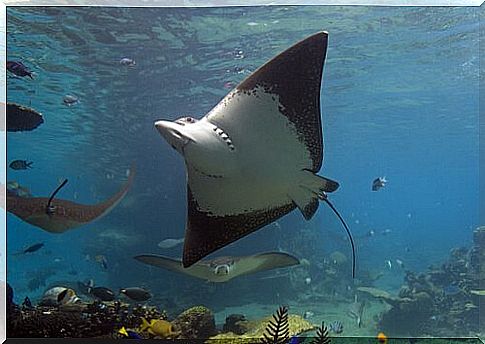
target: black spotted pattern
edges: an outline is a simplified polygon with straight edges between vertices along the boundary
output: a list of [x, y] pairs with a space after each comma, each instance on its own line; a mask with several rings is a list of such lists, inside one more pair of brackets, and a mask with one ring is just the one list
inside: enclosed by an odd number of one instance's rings
[[240, 93], [256, 96], [256, 87], [260, 87], [266, 92], [278, 95], [282, 107], [280, 111], [295, 125], [300, 141], [304, 142], [311, 155], [313, 163], [312, 172], [319, 172], [323, 159], [323, 140], [320, 111], [320, 92], [323, 67], [326, 54], [328, 37], [327, 33], [319, 32], [294, 45], [265, 64], [237, 86], [235, 94]]

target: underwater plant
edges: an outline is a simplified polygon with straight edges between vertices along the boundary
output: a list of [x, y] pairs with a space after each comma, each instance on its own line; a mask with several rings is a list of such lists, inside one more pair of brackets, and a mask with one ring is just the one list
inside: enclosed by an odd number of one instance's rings
[[314, 344], [327, 344], [331, 343], [331, 340], [329, 336], [327, 327], [325, 325], [323, 321], [321, 327], [319, 327], [316, 333], [316, 336], [311, 343]]
[[262, 344], [286, 344], [290, 341], [289, 331], [288, 312], [288, 308], [282, 305], [273, 316], [273, 319], [269, 321], [262, 338], [261, 341]]

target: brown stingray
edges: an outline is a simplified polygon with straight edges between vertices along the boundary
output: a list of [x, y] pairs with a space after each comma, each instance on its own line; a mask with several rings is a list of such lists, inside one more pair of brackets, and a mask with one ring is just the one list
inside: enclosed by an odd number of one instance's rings
[[36, 197], [28, 198], [7, 194], [7, 211], [13, 214], [28, 223], [41, 228], [50, 233], [62, 233], [66, 231], [83, 225], [98, 219], [111, 211], [124, 197], [132, 185], [135, 173], [134, 168], [131, 168], [128, 180], [122, 188], [117, 193], [107, 200], [98, 204], [90, 205], [79, 204], [67, 200], [57, 199], [53, 199], [51, 203], [54, 211], [50, 214], [46, 211], [49, 200], [49, 197]]
[[153, 255], [149, 254], [136, 256], [135, 259], [146, 264], [163, 268], [172, 271], [180, 273], [212, 282], [226, 282], [236, 277], [243, 275], [280, 268], [283, 268], [300, 264], [299, 260], [295, 257], [289, 254], [281, 252], [268, 252], [249, 256], [235, 257], [228, 256], [200, 261], [187, 268], [184, 268], [181, 260], [158, 255]]

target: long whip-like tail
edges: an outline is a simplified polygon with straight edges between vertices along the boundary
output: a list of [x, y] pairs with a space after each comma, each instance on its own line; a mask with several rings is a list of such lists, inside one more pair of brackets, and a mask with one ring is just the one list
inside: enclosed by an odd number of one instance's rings
[[355, 248], [355, 247], [352, 235], [349, 228], [344, 220], [340, 214], [337, 210], [329, 200], [326, 194], [322, 195], [324, 196], [318, 197], [322, 200], [325, 201], [332, 210], [337, 216], [340, 220], [344, 227], [348, 235], [351, 244], [352, 250], [352, 277], [355, 278], [356, 261]]
[[55, 190], [51, 195], [49, 198], [48, 203], [46, 207], [46, 212], [48, 215], [52, 215], [54, 213], [55, 207], [54, 207], [51, 205], [52, 201], [56, 195], [65, 185], [68, 181], [68, 179], [65, 179]]

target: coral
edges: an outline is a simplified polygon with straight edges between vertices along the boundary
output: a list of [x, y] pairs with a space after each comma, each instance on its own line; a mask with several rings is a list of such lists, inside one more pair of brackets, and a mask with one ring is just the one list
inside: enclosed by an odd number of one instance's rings
[[480, 296], [480, 281], [485, 280], [485, 227], [481, 226], [474, 231], [472, 248], [461, 247], [453, 248], [450, 252], [448, 259], [440, 266], [435, 265], [428, 267], [428, 271], [418, 274], [407, 270], [398, 298], [378, 289], [362, 287], [358, 289], [386, 302], [392, 306], [390, 310], [380, 315], [379, 326], [386, 331], [403, 335], [421, 335], [429, 333], [429, 329], [432, 329], [434, 335], [447, 336], [466, 336], [476, 334], [481, 327], [485, 326], [485, 318], [479, 316], [479, 310], [485, 303]]
[[339, 251], [335, 251], [331, 253], [329, 259], [330, 257], [331, 262], [337, 265], [342, 265], [347, 263], [348, 259], [346, 255]]
[[172, 323], [177, 330], [181, 332], [181, 338], [188, 339], [208, 338], [216, 333], [215, 319], [213, 313], [207, 308], [203, 306], [196, 306], [185, 311], [176, 318]]
[[269, 321], [263, 334], [263, 338], [261, 339], [261, 343], [266, 344], [286, 344], [289, 340], [289, 334], [288, 311], [288, 307], [281, 306], [277, 311], [275, 315], [273, 315], [273, 319], [269, 320]]
[[84, 338], [91, 337], [116, 338], [115, 334], [120, 328], [124, 326], [128, 328], [137, 328], [141, 322], [140, 317], [157, 318], [166, 318], [166, 314], [155, 309], [143, 307], [136, 307], [130, 311], [128, 306], [116, 301], [109, 304], [97, 302], [89, 304], [80, 304], [64, 305], [61, 307], [49, 307], [37, 306], [30, 309], [18, 309], [18, 307], [12, 307], [7, 314], [7, 329], [9, 337], [16, 338], [20, 337], [29, 338], [38, 338], [42, 337], [51, 338]]
[[[238, 335], [230, 332], [219, 334], [210, 338], [208, 342], [220, 343], [222, 341], [225, 343], [254, 343], [261, 339], [269, 322], [273, 319], [271, 316], [258, 320], [248, 320], [248, 331], [241, 335]], [[300, 316], [298, 315], [290, 314], [288, 315], [289, 333], [290, 337], [313, 330], [317, 327]]]
[[323, 321], [321, 327], [319, 327], [316, 333], [316, 337], [313, 339], [311, 343], [314, 344], [330, 344], [331, 342], [330, 338], [328, 334], [328, 330], [326, 326], [325, 327], [324, 322]]
[[231, 332], [240, 335], [245, 333], [248, 329], [248, 322], [244, 315], [240, 314], [232, 314], [225, 318], [227, 319], [226, 320], [222, 330], [225, 332]]

